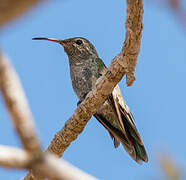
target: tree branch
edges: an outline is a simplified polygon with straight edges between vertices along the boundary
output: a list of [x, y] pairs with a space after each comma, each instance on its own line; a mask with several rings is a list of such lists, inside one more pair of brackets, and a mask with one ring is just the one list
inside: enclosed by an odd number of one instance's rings
[[36, 136], [35, 130], [32, 117], [25, 95], [18, 78], [16, 73], [13, 69], [10, 64], [0, 52], [0, 89], [2, 93], [2, 95], [9, 112], [11, 116], [12, 121], [17, 132], [25, 149], [32, 153], [33, 154], [37, 153], [41, 153], [41, 149], [40, 146], [39, 141]]
[[12, 148], [11, 146], [11, 148], [7, 146], [0, 145], [0, 166], [4, 167], [9, 168], [27, 169], [29, 165], [29, 164], [31, 161], [30, 155], [24, 151], [17, 148]]
[[85, 173], [79, 169], [71, 165], [63, 160], [58, 159], [52, 155], [46, 154], [44, 159], [41, 161], [36, 162], [38, 161], [33, 160], [29, 153], [26, 152], [17, 148], [13, 148], [6, 146], [4, 146], [0, 145], [0, 166], [8, 168], [14, 168], [27, 169], [31, 168], [35, 169], [47, 177], [54, 180], [95, 180], [97, 179]]
[[127, 68], [126, 77], [127, 85], [130, 86], [132, 85], [135, 79], [135, 75], [134, 75], [137, 62], [137, 58], [140, 50], [141, 45], [141, 41], [143, 25], [143, 0], [127, 0], [127, 15], [125, 27], [126, 27], [126, 36], [124, 44], [122, 50], [123, 59], [122, 61]]
[[12, 118], [13, 123], [18, 134], [21, 140], [24, 147], [27, 151], [20, 150], [16, 148], [12, 148], [4, 146], [0, 146], [0, 166], [11, 168], [22, 168], [31, 169], [35, 172], [41, 177], [45, 177], [56, 180], [74, 180], [76, 179], [81, 180], [88, 179], [92, 180], [96, 180], [96, 179], [84, 173], [78, 169], [69, 165], [69, 164], [64, 161], [61, 163], [57, 158], [52, 155], [46, 153], [42, 153], [40, 145], [38, 140], [35, 134], [33, 122], [31, 114], [22, 88], [16, 73], [13, 69], [8, 61], [5, 57], [0, 54], [0, 89], [6, 105]]
[[20, 16], [24, 13], [26, 12], [35, 5], [43, 1], [41, 0], [15, 0], [1, 0], [0, 7], [0, 27], [4, 26], [5, 25], [11, 21], [12, 21]]

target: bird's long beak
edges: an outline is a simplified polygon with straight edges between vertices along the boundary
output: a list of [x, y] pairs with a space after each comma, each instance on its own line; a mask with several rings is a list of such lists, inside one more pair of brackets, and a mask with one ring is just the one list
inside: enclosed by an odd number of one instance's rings
[[62, 40], [58, 40], [53, 38], [51, 38], [37, 37], [36, 38], [32, 38], [32, 40], [46, 40], [58, 43], [62, 45], [63, 46], [65, 46], [66, 43], [64, 43], [66, 42]]

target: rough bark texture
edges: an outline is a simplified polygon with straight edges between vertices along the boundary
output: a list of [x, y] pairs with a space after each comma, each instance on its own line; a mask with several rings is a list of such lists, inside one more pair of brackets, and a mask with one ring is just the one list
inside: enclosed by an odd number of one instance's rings
[[19, 17], [24, 13], [28, 11], [31, 8], [38, 3], [42, 1], [43, 0], [1, 0], [0, 3], [0, 27], [4, 26], [5, 25], [11, 21], [18, 18]]
[[122, 49], [123, 61], [122, 61], [127, 67], [127, 71], [126, 75], [127, 85], [130, 86], [132, 85], [135, 79], [135, 69], [137, 62], [137, 58], [140, 50], [142, 33], [143, 25], [142, 19], [143, 17], [143, 1], [141, 0], [127, 0], [127, 15], [125, 27], [126, 27], [126, 38]]

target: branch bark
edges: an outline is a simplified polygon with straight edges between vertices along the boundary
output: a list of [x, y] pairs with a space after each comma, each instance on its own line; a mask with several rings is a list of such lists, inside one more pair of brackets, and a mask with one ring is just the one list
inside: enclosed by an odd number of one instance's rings
[[[126, 73], [127, 77], [127, 85], [132, 85], [135, 79], [134, 73], [137, 61], [137, 59], [140, 49], [142, 32], [143, 26], [142, 22], [143, 14], [143, 0], [127, 0], [127, 15], [125, 27], [126, 27], [126, 38], [122, 50], [112, 61], [106, 73], [101, 77], [97, 81], [95, 86], [91, 92], [89, 92], [85, 99], [77, 108], [72, 116], [66, 122], [63, 128], [58, 132], [56, 134], [48, 147], [47, 152], [51, 152], [59, 157], [61, 157], [66, 149], [77, 137], [83, 130], [88, 121], [91, 117], [99, 108], [105, 101], [114, 88]], [[32, 179], [29, 177], [33, 177], [32, 173], [29, 172], [25, 178], [25, 180]]]
[[126, 78], [127, 85], [130, 86], [132, 85], [135, 79], [135, 70], [137, 62], [137, 58], [140, 50], [141, 45], [141, 41], [143, 25], [143, 0], [127, 0], [127, 14], [125, 27], [126, 29], [126, 36], [125, 41], [123, 45], [122, 51], [123, 59], [120, 61], [125, 64], [123, 65], [127, 67]]

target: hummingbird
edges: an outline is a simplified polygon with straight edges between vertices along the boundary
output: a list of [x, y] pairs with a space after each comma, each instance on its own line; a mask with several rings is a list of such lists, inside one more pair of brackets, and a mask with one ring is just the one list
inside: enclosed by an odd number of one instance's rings
[[[135, 161], [139, 163], [148, 161], [148, 157], [142, 140], [134, 122], [134, 118], [122, 96], [120, 89], [118, 85], [116, 85], [112, 92], [102, 106], [98, 110], [93, 116], [106, 128], [114, 142], [115, 149], [119, 146], [120, 142], [126, 151]], [[73, 88], [75, 92], [79, 99], [78, 104], [82, 102], [85, 98], [87, 94], [91, 91], [95, 84], [97, 79], [103, 75], [106, 72], [107, 68], [104, 63], [99, 57], [97, 52], [93, 44], [88, 40], [84, 38], [80, 37], [76, 37], [63, 40], [59, 40], [51, 38], [37, 37], [32, 40], [46, 40], [58, 43], [62, 45], [68, 57], [70, 69], [70, 74]]]

